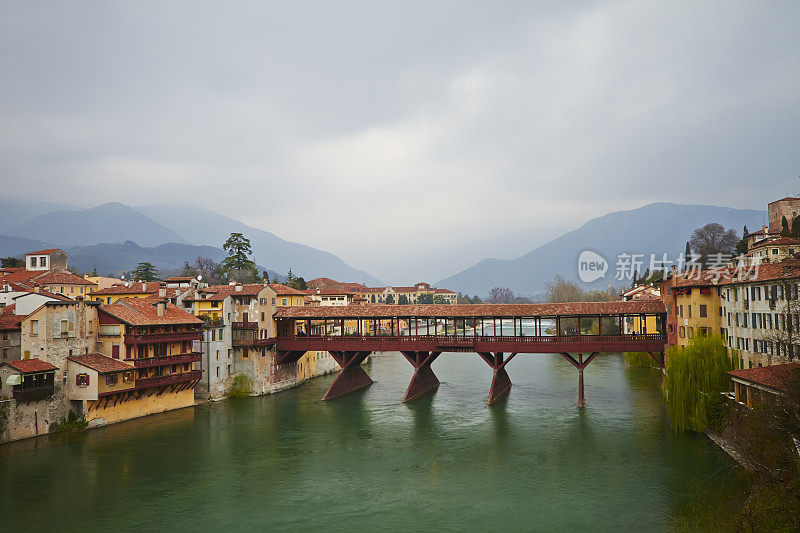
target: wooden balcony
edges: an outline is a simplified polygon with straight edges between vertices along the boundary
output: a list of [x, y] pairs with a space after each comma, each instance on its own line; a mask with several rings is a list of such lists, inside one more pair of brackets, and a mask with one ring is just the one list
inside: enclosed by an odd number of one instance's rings
[[192, 352], [188, 353], [163, 356], [136, 358], [124, 360], [137, 368], [146, 368], [156, 366], [164, 366], [174, 364], [178, 364], [195, 362], [201, 360], [202, 354], [201, 352]]
[[48, 398], [54, 394], [54, 385], [48, 385], [22, 388], [21, 386], [15, 386], [12, 393], [14, 399], [18, 402], [27, 402], [43, 400]]
[[125, 334], [125, 344], [139, 344], [154, 343], [173, 342], [202, 340], [202, 333], [199, 329], [195, 331], [172, 332], [164, 333], [140, 334]]
[[137, 378], [135, 381], [136, 385], [135, 386], [136, 389], [143, 389], [163, 386], [194, 381], [202, 379], [202, 371], [197, 370], [187, 372], [167, 375], [149, 378]]
[[253, 322], [249, 321], [245, 322], [241, 321], [242, 322], [232, 322], [231, 325], [232, 329], [237, 330], [258, 330], [258, 322]]

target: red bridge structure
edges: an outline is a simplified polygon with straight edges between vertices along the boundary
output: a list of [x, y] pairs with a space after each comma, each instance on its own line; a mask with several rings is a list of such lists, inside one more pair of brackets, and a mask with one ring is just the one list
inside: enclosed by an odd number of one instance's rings
[[308, 307], [280, 307], [274, 315], [278, 326], [275, 344], [279, 364], [294, 363], [308, 351], [328, 351], [343, 369], [322, 399], [329, 400], [364, 388], [374, 383], [360, 365], [371, 352], [398, 351], [414, 366], [415, 372], [402, 401], [411, 401], [435, 390], [440, 383], [430, 366], [441, 353], [476, 353], [492, 368], [493, 376], [487, 403], [491, 405], [509, 392], [512, 383], [505, 367], [518, 354], [558, 353], [578, 369], [578, 406], [585, 406], [583, 371], [599, 352], [648, 352], [664, 368], [666, 310], [662, 302], [658, 300], [535, 304], [423, 305], [383, 305]]

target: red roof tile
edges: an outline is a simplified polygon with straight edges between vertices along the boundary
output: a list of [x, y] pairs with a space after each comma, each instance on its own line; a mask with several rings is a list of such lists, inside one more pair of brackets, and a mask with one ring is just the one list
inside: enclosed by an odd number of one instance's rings
[[12, 304], [5, 307], [0, 310], [0, 330], [10, 330], [19, 329], [21, 322], [25, 319], [27, 315], [18, 315], [14, 314], [15, 305]]
[[495, 316], [512, 317], [596, 314], [626, 314], [665, 313], [664, 303], [659, 300], [641, 300], [634, 301], [588, 302], [533, 304], [471, 304], [395, 305], [373, 304], [354, 306], [306, 307], [279, 307], [275, 314], [275, 318], [372, 317], [424, 317], [428, 316], [445, 317], [490, 317]]
[[786, 390], [787, 386], [791, 384], [800, 382], [800, 363], [788, 363], [786, 364], [736, 370], [728, 372], [733, 377], [752, 383], [780, 391]]
[[60, 251], [64, 254], [63, 250], [62, 250], [55, 248], [51, 248], [53, 249], [48, 249], [32, 252], [30, 252], [24, 255], [27, 255], [49, 254], [53, 252]]
[[39, 276], [37, 276], [32, 280], [36, 283], [42, 285], [60, 284], [79, 285], [91, 285], [95, 286], [98, 285], [70, 272], [63, 272], [49, 271]]
[[127, 282], [129, 285], [121, 284], [115, 284], [109, 287], [90, 292], [90, 295], [104, 295], [127, 294], [157, 294], [160, 287], [159, 282]]
[[100, 310], [128, 324], [136, 326], [145, 325], [190, 324], [202, 324], [202, 320], [166, 301], [163, 316], [158, 316], [157, 309], [157, 302], [162, 301], [157, 298], [123, 298], [110, 305], [102, 306]]
[[269, 284], [268, 286], [279, 295], [291, 295], [304, 296], [305, 294], [304, 292], [287, 286], [282, 284]]
[[796, 245], [800, 245], [800, 239], [796, 238], [788, 237], [780, 237], [773, 239], [768, 239], [760, 240], [751, 245], [750, 249], [765, 246]]
[[102, 374], [123, 371], [132, 370], [134, 367], [123, 362], [98, 353], [68, 357], [69, 360], [97, 371]]
[[3, 364], [7, 364], [22, 373], [30, 373], [59, 370], [57, 369], [59, 368], [47, 362], [34, 358], [30, 359], [18, 360], [4, 362]]

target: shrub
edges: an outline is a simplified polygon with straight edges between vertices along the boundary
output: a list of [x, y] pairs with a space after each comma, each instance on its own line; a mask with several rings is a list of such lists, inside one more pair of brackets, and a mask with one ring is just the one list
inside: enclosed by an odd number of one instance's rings
[[244, 398], [250, 396], [252, 389], [252, 381], [250, 377], [244, 374], [238, 374], [233, 377], [232, 383], [227, 392], [227, 396], [230, 398]]

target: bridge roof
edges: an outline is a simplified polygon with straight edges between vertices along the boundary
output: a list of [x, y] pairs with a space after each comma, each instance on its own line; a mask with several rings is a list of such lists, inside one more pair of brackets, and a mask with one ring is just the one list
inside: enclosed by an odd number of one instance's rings
[[438, 304], [420, 305], [384, 305], [380, 304], [356, 306], [300, 307], [279, 307], [275, 314], [275, 318], [378, 318], [401, 317], [524, 317], [549, 316], [664, 314], [666, 311], [663, 302], [659, 300], [641, 300], [633, 301], [549, 303], [543, 304], [470, 304], [442, 305]]

